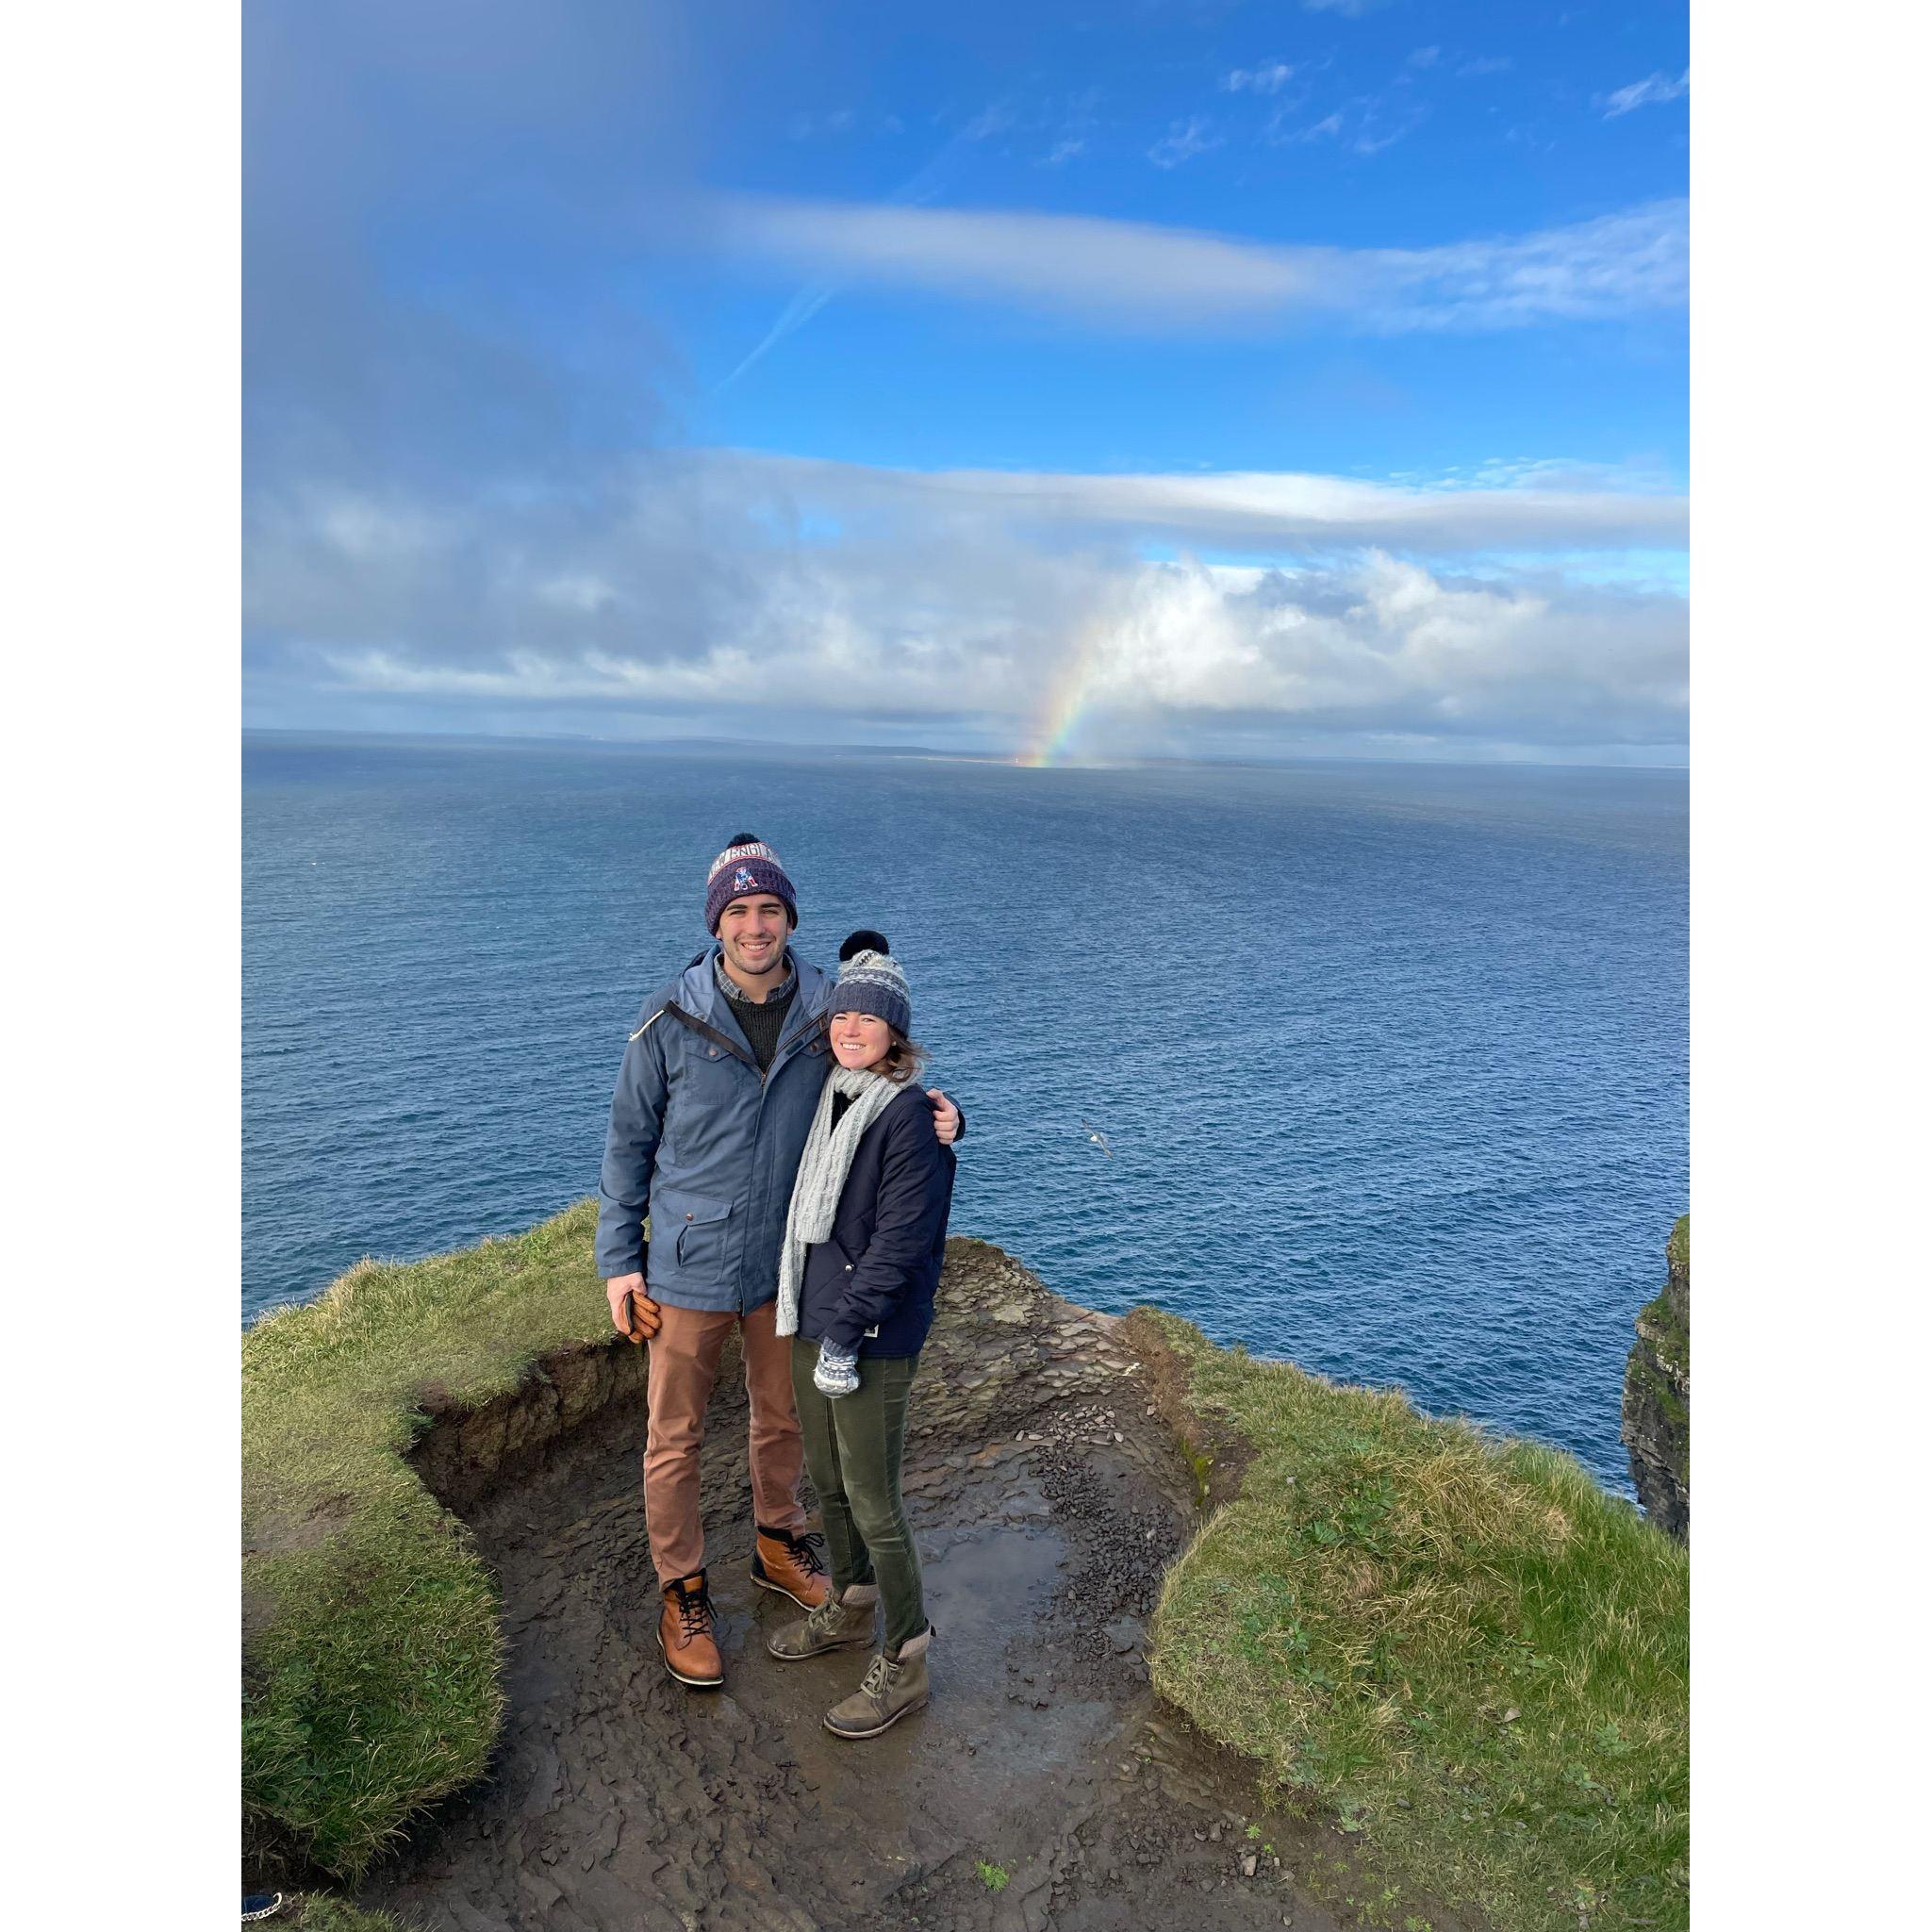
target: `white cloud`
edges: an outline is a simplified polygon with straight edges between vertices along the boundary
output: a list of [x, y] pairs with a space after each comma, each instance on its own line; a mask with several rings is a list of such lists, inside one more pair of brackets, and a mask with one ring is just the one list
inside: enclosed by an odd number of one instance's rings
[[[551, 718], [574, 706], [597, 716], [890, 717], [1016, 745], [1068, 677], [1128, 740], [1207, 745], [1227, 733], [1400, 734], [1445, 745], [1673, 745], [1683, 738], [1685, 617], [1676, 595], [1581, 580], [1534, 555], [1610, 544], [1681, 544], [1680, 500], [1602, 488], [1400, 487], [1312, 475], [1122, 476], [894, 471], [742, 452], [666, 455], [611, 471], [600, 488], [538, 499], [484, 490], [460, 503], [297, 491], [256, 506], [248, 549], [249, 679], [333, 699]], [[1451, 554], [1508, 546], [1520, 560], [1454, 563]], [[1263, 558], [1242, 566], [1199, 559], [1196, 547]], [[1183, 553], [1151, 561], [1148, 545], [1164, 539]], [[372, 543], [370, 530], [393, 523], [399, 541]]]
[[1224, 75], [1221, 84], [1222, 91], [1236, 93], [1247, 91], [1261, 95], [1274, 95], [1295, 75], [1296, 68], [1291, 64], [1273, 59], [1247, 70], [1232, 70]]
[[803, 111], [794, 113], [787, 124], [788, 134], [795, 141], [850, 132], [857, 119], [851, 108], [842, 108], [819, 114]]
[[1307, 99], [1282, 105], [1262, 131], [1262, 139], [1271, 145], [1304, 144], [1330, 140], [1358, 156], [1371, 157], [1392, 146], [1425, 122], [1430, 109], [1412, 91], [1403, 91], [1413, 76], [1404, 74], [1390, 94], [1354, 96], [1318, 121], [1298, 126], [1292, 124]]
[[1509, 464], [1480, 472], [1470, 481], [1387, 484], [1306, 472], [1105, 473], [983, 471], [913, 471], [778, 455], [718, 452], [705, 459], [714, 478], [736, 471], [734, 487], [749, 495], [776, 487], [796, 502], [830, 501], [879, 514], [897, 503], [917, 503], [926, 513], [1093, 528], [1118, 528], [1221, 548], [1325, 549], [1369, 544], [1443, 553], [1511, 549], [1681, 545], [1687, 537], [1687, 504], [1675, 491], [1594, 487], [1556, 466]]
[[1016, 114], [1011, 103], [1000, 99], [990, 104], [968, 121], [960, 133], [966, 141], [978, 141], [992, 139], [1012, 129], [1016, 123]]
[[721, 247], [821, 274], [1073, 314], [1112, 327], [1253, 326], [1298, 316], [1328, 315], [1376, 330], [1492, 329], [1544, 322], [1610, 317], [1682, 304], [1689, 277], [1686, 206], [1662, 201], [1555, 229], [1408, 250], [1281, 246], [1189, 230], [1079, 216], [737, 197], [711, 205], [705, 229]]
[[1307, 142], [1326, 138], [1339, 138], [1343, 124], [1342, 114], [1338, 110], [1300, 130], [1294, 138], [1297, 140]]
[[1668, 600], [1614, 603], [1526, 586], [1499, 586], [1442, 577], [1420, 565], [1375, 552], [1348, 564], [1296, 573], [1270, 572], [1244, 586], [1194, 560], [1147, 565], [1118, 581], [1099, 622], [1089, 687], [1092, 702], [1115, 708], [1228, 714], [1260, 711], [1289, 718], [1320, 718], [1346, 729], [1511, 734], [1540, 709], [1543, 727], [1610, 735], [1644, 714], [1681, 707], [1685, 676], [1682, 632]]
[[1614, 91], [1604, 100], [1604, 119], [1617, 118], [1645, 105], [1668, 102], [1681, 97], [1689, 91], [1689, 70], [1685, 69], [1676, 80], [1660, 72]]
[[1222, 140], [1210, 133], [1212, 123], [1205, 117], [1192, 117], [1185, 122], [1173, 122], [1168, 133], [1148, 151], [1148, 158], [1160, 167], [1171, 169], [1199, 154], [1222, 146]]
[[1442, 50], [1438, 44], [1413, 49], [1408, 57], [1407, 63], [1410, 67], [1420, 70], [1433, 67], [1439, 59]]

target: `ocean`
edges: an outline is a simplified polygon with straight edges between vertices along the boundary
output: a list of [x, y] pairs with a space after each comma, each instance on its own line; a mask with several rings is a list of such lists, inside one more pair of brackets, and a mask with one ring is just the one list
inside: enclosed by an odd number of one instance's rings
[[1663, 1281], [1665, 1237], [1688, 1203], [1688, 778], [1679, 771], [1340, 764], [1047, 768], [889, 753], [253, 735], [243, 744], [243, 1316], [312, 1296], [361, 1255], [410, 1259], [523, 1228], [595, 1189], [611, 1084], [640, 1002], [702, 948], [705, 867], [731, 834], [755, 831], [782, 853], [801, 900], [798, 951], [827, 966], [853, 927], [881, 927], [906, 966], [933, 1078], [966, 1109], [951, 1227], [1014, 1251], [1061, 1295], [1109, 1312], [1154, 1301], [1219, 1340], [1566, 1447], [1618, 1494], [1631, 1493], [1617, 1428], [1631, 1316]]

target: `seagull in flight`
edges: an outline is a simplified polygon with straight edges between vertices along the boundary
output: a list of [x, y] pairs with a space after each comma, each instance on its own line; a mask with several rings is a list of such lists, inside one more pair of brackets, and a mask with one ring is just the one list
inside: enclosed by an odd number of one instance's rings
[[1093, 1129], [1082, 1119], [1081, 1123], [1082, 1128], [1087, 1131], [1090, 1142], [1098, 1147], [1110, 1159], [1114, 1158], [1113, 1150], [1102, 1133]]

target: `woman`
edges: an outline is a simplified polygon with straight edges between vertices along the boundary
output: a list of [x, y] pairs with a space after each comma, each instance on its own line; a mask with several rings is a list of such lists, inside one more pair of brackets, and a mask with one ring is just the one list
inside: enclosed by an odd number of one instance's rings
[[792, 1335], [792, 1380], [809, 1471], [821, 1503], [832, 1568], [832, 1593], [808, 1617], [781, 1628], [767, 1645], [771, 1655], [789, 1661], [872, 1643], [875, 1607], [883, 1602], [884, 1640], [856, 1692], [827, 1712], [826, 1727], [847, 1740], [876, 1736], [928, 1700], [927, 1654], [933, 1633], [924, 1612], [920, 1569], [900, 1489], [909, 1392], [933, 1318], [954, 1176], [954, 1156], [936, 1140], [931, 1101], [914, 1078], [924, 1056], [912, 1038], [907, 980], [883, 934], [862, 930], [847, 939], [828, 1015], [834, 1058], [799, 1167], [780, 1264], [777, 1332]]

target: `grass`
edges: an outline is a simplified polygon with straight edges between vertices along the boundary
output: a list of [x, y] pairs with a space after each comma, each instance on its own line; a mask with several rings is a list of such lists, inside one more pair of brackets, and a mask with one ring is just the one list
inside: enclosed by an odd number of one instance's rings
[[1424, 1892], [1449, 1906], [1475, 1904], [1496, 1932], [1688, 1924], [1688, 1554], [1562, 1453], [1421, 1416], [1399, 1394], [1337, 1386], [1293, 1368], [1217, 1347], [1181, 1319], [1141, 1309], [1130, 1331], [1178, 1357], [1195, 1415], [1247, 1458], [1239, 1492], [1210, 1519], [1166, 1578], [1153, 1624], [1153, 1684], [1212, 1736], [1257, 1758], [1280, 1799], [1326, 1808], [1382, 1878], [1378, 1919], [1400, 1925]]
[[596, 1203], [586, 1200], [524, 1234], [406, 1265], [358, 1263], [315, 1303], [269, 1314], [244, 1335], [242, 1358], [244, 1559], [243, 1808], [250, 1842], [354, 1882], [419, 1809], [475, 1778], [484, 1769], [503, 1711], [498, 1601], [466, 1530], [430, 1495], [403, 1455], [426, 1420], [418, 1405], [431, 1384], [468, 1406], [513, 1390], [537, 1356], [609, 1333], [604, 1297], [591, 1260]]
[[292, 1911], [273, 1924], [285, 1923], [305, 1932], [412, 1932], [404, 1922], [386, 1912], [370, 1911], [339, 1899], [324, 1895], [310, 1895], [302, 1899]]
[[976, 1859], [976, 1871], [982, 1882], [987, 1890], [996, 1892], [1003, 1889], [1009, 1883], [1010, 1874], [1002, 1865], [983, 1859]]

